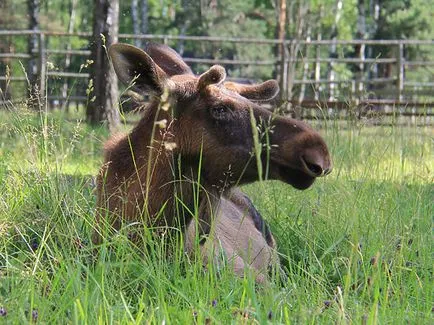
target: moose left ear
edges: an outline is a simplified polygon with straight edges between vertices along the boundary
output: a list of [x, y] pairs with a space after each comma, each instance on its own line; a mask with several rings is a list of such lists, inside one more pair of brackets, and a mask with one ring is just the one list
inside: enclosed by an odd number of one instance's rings
[[162, 94], [167, 83], [168, 76], [152, 59], [149, 55], [142, 50], [131, 45], [118, 43], [110, 46], [109, 50], [109, 54], [113, 64], [114, 69], [120, 81], [127, 85], [131, 85], [133, 90], [140, 93], [143, 92], [158, 95]]
[[276, 80], [269, 80], [262, 83], [254, 85], [249, 85], [241, 84], [233, 82], [225, 82], [224, 84], [225, 88], [234, 91], [238, 93], [242, 96], [250, 100], [255, 101], [263, 101], [263, 102], [271, 100], [276, 97], [279, 91], [279, 86]]
[[200, 74], [198, 85], [199, 89], [203, 89], [209, 85], [214, 84], [218, 85], [224, 81], [226, 77], [226, 73], [225, 69], [221, 66], [217, 65], [214, 65], [207, 71], [201, 75]]

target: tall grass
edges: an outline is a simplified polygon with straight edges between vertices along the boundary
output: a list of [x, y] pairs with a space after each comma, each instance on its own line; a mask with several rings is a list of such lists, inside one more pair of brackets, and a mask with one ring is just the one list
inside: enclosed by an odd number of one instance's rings
[[31, 321], [47, 323], [193, 323], [265, 322], [302, 323], [314, 322], [329, 323], [341, 322], [370, 323], [432, 323], [432, 228], [434, 188], [433, 183], [434, 158], [433, 131], [429, 128], [351, 125], [344, 128], [330, 122], [322, 131], [330, 148], [334, 163], [334, 172], [305, 191], [298, 191], [285, 184], [271, 181], [250, 185], [243, 188], [269, 223], [277, 241], [283, 268], [280, 275], [268, 284], [259, 287], [249, 275], [242, 279], [234, 276], [230, 269], [204, 270], [200, 261], [184, 255], [181, 250], [169, 256], [163, 243], [153, 238], [148, 248], [134, 246], [123, 233], [104, 243], [96, 256], [90, 240], [94, 224], [95, 196], [93, 178], [102, 162], [102, 143], [108, 135], [105, 130], [92, 128], [60, 112], [36, 115], [23, 108], [0, 113], [0, 323], [21, 323]]

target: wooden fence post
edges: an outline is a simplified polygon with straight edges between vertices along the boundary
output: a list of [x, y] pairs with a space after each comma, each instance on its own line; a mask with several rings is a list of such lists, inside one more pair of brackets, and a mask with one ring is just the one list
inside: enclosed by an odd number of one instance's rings
[[397, 100], [400, 101], [403, 99], [404, 81], [404, 59], [405, 61], [404, 54], [404, 45], [401, 41], [400, 43], [399, 41], [398, 46], [397, 71], [398, 72], [397, 79], [397, 87], [398, 93]]

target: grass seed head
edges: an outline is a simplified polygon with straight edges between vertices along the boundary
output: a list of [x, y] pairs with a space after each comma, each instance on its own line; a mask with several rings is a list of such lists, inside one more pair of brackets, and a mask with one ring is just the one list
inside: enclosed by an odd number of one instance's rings
[[165, 150], [172, 151], [176, 148], [177, 148], [177, 144], [174, 142], [164, 142], [164, 145], [163, 143]]

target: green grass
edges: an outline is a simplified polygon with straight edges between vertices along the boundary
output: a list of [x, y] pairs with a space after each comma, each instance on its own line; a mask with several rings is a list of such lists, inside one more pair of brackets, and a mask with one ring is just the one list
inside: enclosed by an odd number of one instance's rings
[[181, 249], [168, 254], [164, 244], [155, 239], [147, 249], [134, 247], [122, 233], [105, 244], [96, 256], [90, 238], [93, 227], [95, 196], [92, 176], [96, 174], [102, 160], [102, 144], [108, 133], [103, 129], [94, 129], [60, 112], [37, 116], [23, 109], [12, 112], [0, 112], [0, 306], [7, 314], [0, 317], [0, 323], [20, 324], [36, 319], [42, 323], [163, 323], [219, 323], [241, 322], [278, 323], [390, 323], [433, 324], [432, 238], [434, 189], [433, 182], [434, 161], [433, 132], [430, 128], [350, 125], [339, 128], [331, 122], [321, 127], [334, 159], [334, 170], [331, 175], [316, 182], [310, 190], [300, 192], [282, 183], [269, 181], [245, 186], [244, 190], [270, 224], [278, 244], [283, 270], [267, 285], [258, 287], [250, 276], [240, 280], [228, 269], [203, 271], [200, 263], [183, 255]]

